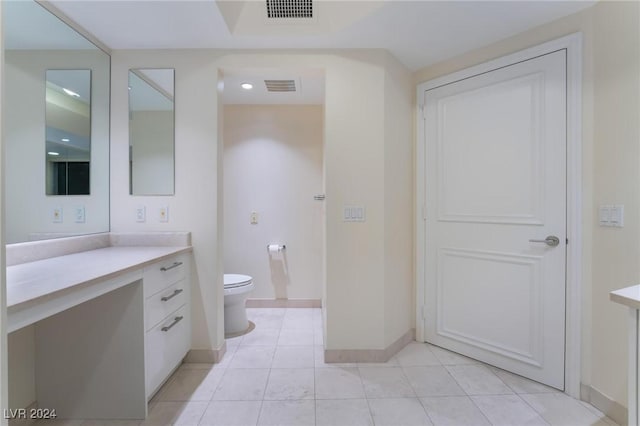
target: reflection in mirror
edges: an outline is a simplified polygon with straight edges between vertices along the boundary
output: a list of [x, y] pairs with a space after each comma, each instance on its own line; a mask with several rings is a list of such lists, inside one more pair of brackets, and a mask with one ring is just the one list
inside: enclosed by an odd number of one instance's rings
[[91, 121], [91, 70], [46, 70], [46, 141], [45, 145], [46, 165], [46, 195], [90, 195]]
[[5, 153], [5, 185], [3, 189], [6, 198], [5, 215], [6, 243], [13, 243], [109, 231], [109, 121], [110, 57], [38, 3], [34, 1], [2, 1], [2, 32], [4, 47], [2, 128]]
[[129, 119], [130, 171], [130, 195], [173, 195], [174, 191], [174, 69], [136, 69], [129, 71]]

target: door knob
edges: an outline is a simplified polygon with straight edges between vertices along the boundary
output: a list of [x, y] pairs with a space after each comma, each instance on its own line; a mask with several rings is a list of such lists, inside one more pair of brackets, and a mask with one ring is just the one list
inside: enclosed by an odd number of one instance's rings
[[551, 247], [554, 247], [559, 245], [560, 241], [558, 237], [554, 236], [547, 236], [544, 240], [534, 239], [530, 239], [529, 242], [540, 243], [544, 243]]

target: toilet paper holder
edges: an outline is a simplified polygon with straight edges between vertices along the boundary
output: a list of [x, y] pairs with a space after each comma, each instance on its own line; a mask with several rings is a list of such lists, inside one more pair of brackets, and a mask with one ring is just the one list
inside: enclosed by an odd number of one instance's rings
[[278, 252], [283, 251], [286, 249], [286, 245], [273, 244], [269, 244], [268, 246], [267, 244], [267, 251], [270, 252]]

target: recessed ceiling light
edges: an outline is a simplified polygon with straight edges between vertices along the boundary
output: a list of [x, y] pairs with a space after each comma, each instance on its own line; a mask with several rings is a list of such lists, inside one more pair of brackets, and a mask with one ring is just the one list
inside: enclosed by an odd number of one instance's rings
[[251, 90], [253, 88], [253, 84], [246, 82], [241, 84], [241, 87], [246, 90]]
[[66, 88], [63, 88], [63, 91], [70, 96], [75, 97], [80, 97], [80, 95], [75, 92], [70, 90]]
[[52, 152], [47, 152], [48, 155], [54, 156], [58, 156], [59, 154], [60, 153], [56, 152], [50, 151]]
[[67, 138], [62, 138], [61, 141], [64, 142], [68, 142], [71, 140]]

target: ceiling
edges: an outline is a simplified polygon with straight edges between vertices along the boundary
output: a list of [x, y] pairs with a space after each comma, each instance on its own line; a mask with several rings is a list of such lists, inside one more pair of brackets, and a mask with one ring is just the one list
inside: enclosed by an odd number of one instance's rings
[[51, 0], [52, 4], [112, 49], [183, 48], [227, 48], [242, 49], [297, 48], [313, 49], [324, 48], [382, 48], [388, 50], [412, 71], [464, 53], [591, 6], [596, 1], [528, 1], [524, 0], [504, 1], [465, 1], [343, 0], [314, 0], [314, 18], [301, 24], [299, 20], [285, 20], [274, 22], [266, 19], [265, 0], [236, 1], [188, 0]]

